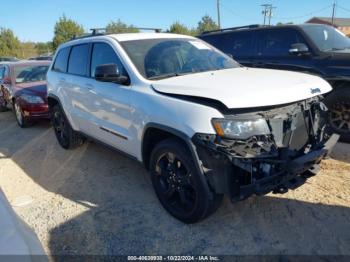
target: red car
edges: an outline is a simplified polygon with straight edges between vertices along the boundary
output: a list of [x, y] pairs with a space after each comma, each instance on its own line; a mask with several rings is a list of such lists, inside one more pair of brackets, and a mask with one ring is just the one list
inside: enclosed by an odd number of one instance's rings
[[26, 127], [37, 120], [42, 119], [49, 119], [49, 114], [47, 100], [46, 74], [51, 61], [25, 61], [19, 62], [0, 63], [0, 111], [4, 111], [12, 108], [14, 112], [18, 123], [20, 127]]

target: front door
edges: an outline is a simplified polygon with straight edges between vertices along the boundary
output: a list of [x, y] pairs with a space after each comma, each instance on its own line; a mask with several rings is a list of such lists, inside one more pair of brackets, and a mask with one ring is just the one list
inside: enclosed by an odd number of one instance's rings
[[312, 58], [311, 49], [310, 51], [310, 55], [299, 55], [290, 54], [291, 45], [297, 43], [303, 43], [307, 45], [300, 33], [296, 30], [291, 28], [278, 28], [280, 29], [260, 30], [257, 33], [257, 55], [253, 66], [256, 67], [276, 69], [295, 71], [302, 72], [307, 72], [314, 73], [313, 64], [314, 60]]
[[121, 85], [114, 83], [95, 81], [95, 70], [98, 65], [109, 64], [116, 64], [118, 67], [121, 74], [127, 75], [127, 74], [120, 60], [112, 46], [104, 42], [97, 42], [92, 44], [90, 68], [89, 69], [89, 77], [85, 79], [84, 91], [83, 91], [88, 99], [81, 100], [82, 105], [89, 110], [90, 114], [88, 133], [103, 142], [127, 153], [131, 154], [130, 149], [130, 144], [133, 139], [131, 124], [131, 116], [132, 110], [130, 106], [130, 85]]

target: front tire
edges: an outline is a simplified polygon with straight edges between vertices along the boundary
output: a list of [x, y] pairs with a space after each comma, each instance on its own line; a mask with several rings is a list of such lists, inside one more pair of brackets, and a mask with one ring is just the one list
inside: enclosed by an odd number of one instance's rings
[[217, 210], [221, 203], [223, 196], [207, 190], [208, 184], [205, 185], [201, 177], [195, 166], [194, 160], [189, 151], [183, 143], [176, 139], [168, 139], [159, 143], [154, 149], [151, 156], [150, 169], [152, 183], [158, 198], [163, 207], [173, 216], [185, 223], [194, 223], [204, 219]]
[[77, 147], [83, 144], [84, 142], [84, 138], [77, 132], [73, 130], [69, 122], [60, 106], [61, 105], [56, 104], [52, 109], [51, 113], [52, 123], [55, 133], [57, 139], [60, 145], [65, 149], [72, 149]]
[[16, 100], [15, 99], [13, 104], [14, 106], [14, 111], [16, 119], [16, 120], [18, 124], [21, 128], [25, 128], [29, 126], [30, 126], [31, 122], [27, 119], [25, 117], [23, 114], [23, 111], [18, 101]]
[[341, 141], [350, 143], [350, 90], [340, 89], [342, 90], [335, 91], [325, 98], [325, 102], [329, 110], [328, 117], [329, 123], [331, 128], [334, 133], [338, 133], [341, 137], [340, 139]]

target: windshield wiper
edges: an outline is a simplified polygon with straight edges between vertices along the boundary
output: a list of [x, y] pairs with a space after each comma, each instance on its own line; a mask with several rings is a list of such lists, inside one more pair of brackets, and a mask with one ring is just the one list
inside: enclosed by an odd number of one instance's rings
[[183, 73], [179, 73], [177, 72], [175, 73], [171, 73], [159, 75], [154, 76], [150, 77], [147, 78], [150, 80], [158, 80], [168, 78], [174, 77], [181, 76], [192, 73], [194, 72]]

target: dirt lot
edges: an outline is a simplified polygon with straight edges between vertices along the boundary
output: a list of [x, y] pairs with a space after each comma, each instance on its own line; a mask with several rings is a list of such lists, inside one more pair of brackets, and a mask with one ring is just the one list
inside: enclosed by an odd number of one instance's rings
[[283, 195], [268, 195], [264, 197], [254, 197], [234, 205], [225, 199], [223, 206], [210, 218], [196, 225], [184, 225], [167, 214], [157, 201], [147, 174], [141, 165], [95, 143], [89, 143], [74, 151], [66, 151], [60, 148], [48, 123], [42, 123], [27, 129], [18, 128], [11, 112], [0, 113], [0, 186], [4, 191], [15, 210], [37, 233], [44, 247], [49, 254], [154, 254], [326, 254], [350, 254], [350, 145], [338, 144], [332, 158], [324, 162], [322, 173], [310, 179], [307, 184], [296, 190]]

